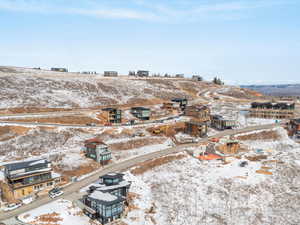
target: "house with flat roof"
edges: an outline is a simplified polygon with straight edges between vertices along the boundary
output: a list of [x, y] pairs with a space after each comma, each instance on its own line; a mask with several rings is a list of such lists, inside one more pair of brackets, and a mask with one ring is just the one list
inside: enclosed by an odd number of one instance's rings
[[68, 72], [68, 69], [66, 68], [51, 68], [51, 71], [60, 72]]
[[131, 183], [123, 178], [124, 175], [120, 173], [111, 173], [100, 177], [100, 180], [89, 188], [89, 194], [83, 197], [83, 202], [85, 206], [84, 213], [92, 219], [96, 219], [102, 224], [106, 224], [120, 218], [124, 212], [127, 201], [127, 197], [128, 193]]
[[107, 123], [113, 123], [111, 124], [120, 123], [122, 122], [122, 110], [121, 110], [117, 108], [105, 108], [101, 110], [103, 111], [102, 115], [105, 119]]
[[104, 76], [107, 77], [117, 77], [118, 76], [118, 72], [116, 71], [104, 71]]
[[220, 130], [232, 129], [236, 127], [237, 125], [237, 124], [236, 120], [232, 119], [226, 118], [220, 115], [212, 115], [211, 118], [211, 125], [212, 127], [217, 129]]
[[34, 194], [38, 191], [46, 189], [51, 189], [61, 181], [60, 175], [56, 174], [52, 170], [51, 162], [45, 159], [38, 159], [36, 160], [24, 161], [20, 162], [12, 163], [4, 165], [5, 169], [4, 171], [6, 183], [8, 188], [3, 192], [3, 195], [13, 195], [15, 199], [20, 199], [27, 196]]
[[294, 117], [295, 107], [295, 103], [293, 102], [253, 102], [252, 104], [251, 102], [251, 107], [249, 110], [249, 117], [261, 118], [272, 119], [290, 119]]
[[91, 138], [93, 139], [86, 140], [84, 144], [85, 146], [85, 156], [89, 158], [93, 159], [103, 165], [107, 164], [112, 158], [112, 155], [110, 150], [109, 152], [108, 146], [98, 138]]
[[142, 70], [138, 70], [136, 74], [137, 76], [142, 77], [148, 77], [149, 75], [149, 71]]
[[183, 111], [184, 111], [188, 103], [188, 100], [185, 98], [175, 98], [170, 101], [174, 102], [176, 108], [177, 106]]
[[137, 118], [141, 120], [149, 120], [151, 115], [151, 111], [150, 108], [140, 107], [132, 107], [131, 110], [131, 114], [135, 116]]

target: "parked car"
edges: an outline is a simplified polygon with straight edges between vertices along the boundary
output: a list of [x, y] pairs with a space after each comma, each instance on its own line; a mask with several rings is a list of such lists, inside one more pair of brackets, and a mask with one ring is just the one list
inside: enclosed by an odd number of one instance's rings
[[62, 189], [58, 188], [54, 188], [48, 192], [50, 198], [55, 198], [60, 196], [63, 195], [64, 191], [63, 193]]
[[14, 210], [22, 206], [22, 204], [20, 203], [10, 203], [12, 204], [9, 204], [6, 206], [7, 207], [2, 210], [4, 211], [9, 211]]

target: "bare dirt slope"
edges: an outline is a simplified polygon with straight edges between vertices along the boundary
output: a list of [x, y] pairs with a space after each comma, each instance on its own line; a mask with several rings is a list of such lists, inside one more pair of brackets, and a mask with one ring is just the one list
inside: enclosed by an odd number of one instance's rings
[[[209, 89], [222, 88], [207, 82], [197, 82], [190, 79], [150, 78], [145, 79], [131, 78], [125, 76], [116, 78], [107, 78], [100, 75], [88, 75], [73, 73], [64, 73], [30, 69], [13, 67], [0, 67], [0, 102], [0, 109], [25, 108], [58, 108], [62, 109], [79, 108], [87, 108], [115, 104], [129, 104], [139, 102], [144, 104], [162, 100], [167, 100], [177, 97], [186, 97], [190, 99], [195, 99], [204, 91]], [[239, 89], [235, 89], [235, 92], [241, 91], [243, 97], [245, 92]], [[249, 93], [249, 97], [256, 95]]]

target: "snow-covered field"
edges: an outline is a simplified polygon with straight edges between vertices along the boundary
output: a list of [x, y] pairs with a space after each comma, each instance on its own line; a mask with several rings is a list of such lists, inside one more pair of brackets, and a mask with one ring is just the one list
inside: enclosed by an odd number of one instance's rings
[[90, 225], [89, 217], [83, 214], [81, 209], [73, 205], [69, 200], [60, 199], [48, 204], [27, 212], [18, 216], [18, 219], [25, 223], [29, 224], [48, 225]]
[[[155, 205], [155, 213], [144, 215], [144, 208], [134, 210], [130, 215], [134, 217], [140, 213], [145, 218], [153, 217], [158, 224], [186, 225], [199, 225], [203, 224], [218, 225], [228, 224], [241, 225], [259, 224], [294, 225], [300, 223], [299, 215], [300, 203], [299, 193], [300, 181], [300, 168], [299, 161], [300, 146], [289, 139], [282, 128], [276, 129], [280, 136], [280, 140], [247, 141], [243, 142], [251, 149], [240, 159], [236, 159], [227, 165], [219, 161], [203, 162], [189, 156], [180, 160], [157, 167], [138, 176], [128, 176], [133, 182], [132, 191], [146, 197], [136, 199], [136, 205]], [[267, 155], [267, 159], [259, 161], [249, 161], [244, 157], [248, 155], [255, 155], [257, 148], [262, 149], [264, 155]], [[267, 166], [272, 175], [259, 174], [256, 171]], [[140, 219], [136, 224], [155, 224], [152, 220]], [[242, 161], [247, 161], [248, 165], [244, 167], [239, 166]], [[128, 224], [135, 224], [127, 218]]]

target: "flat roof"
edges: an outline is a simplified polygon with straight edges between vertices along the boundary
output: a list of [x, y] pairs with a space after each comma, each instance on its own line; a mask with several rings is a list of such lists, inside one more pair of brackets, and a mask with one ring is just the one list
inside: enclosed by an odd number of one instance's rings
[[39, 159], [35, 160], [25, 161], [14, 163], [4, 165], [8, 171], [12, 171], [21, 169], [30, 167], [35, 166], [42, 165], [50, 163], [48, 160], [44, 159]]

